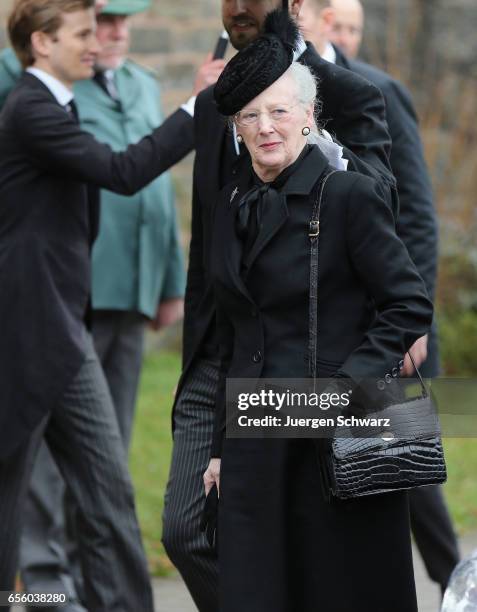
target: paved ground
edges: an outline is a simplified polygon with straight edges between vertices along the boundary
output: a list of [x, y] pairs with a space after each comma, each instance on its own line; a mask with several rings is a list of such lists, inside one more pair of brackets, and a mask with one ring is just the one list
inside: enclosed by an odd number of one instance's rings
[[[154, 581], [154, 588], [157, 605], [156, 612], [197, 612], [197, 608], [194, 605], [188, 593], [179, 577]], [[438, 612], [440, 605], [440, 592], [438, 587], [428, 579], [424, 566], [417, 551], [414, 549], [415, 572], [419, 606], [419, 612]], [[477, 532], [461, 539], [461, 551], [463, 556], [470, 554], [473, 550], [477, 548]]]
[[[155, 599], [157, 603], [156, 608], [156, 612], [198, 612], [180, 577], [173, 577], [166, 579], [155, 579], [154, 586]], [[417, 551], [414, 551], [416, 583], [417, 587], [419, 607], [419, 612], [438, 612], [440, 604], [440, 599], [439, 590], [428, 578], [421, 560]], [[461, 539], [461, 551], [463, 556], [470, 554], [473, 550], [477, 548], [477, 532]], [[16, 607], [12, 609], [16, 612], [22, 612], [23, 608]]]

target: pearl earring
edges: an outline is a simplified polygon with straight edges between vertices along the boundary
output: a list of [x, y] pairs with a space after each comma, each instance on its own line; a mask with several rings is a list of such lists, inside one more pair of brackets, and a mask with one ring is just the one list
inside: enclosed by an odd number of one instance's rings
[[237, 142], [240, 144], [244, 143], [243, 142], [243, 137], [239, 134], [237, 134], [236, 137]]
[[304, 136], [308, 136], [309, 135], [311, 131], [309, 127], [307, 126], [302, 129], [302, 133]]

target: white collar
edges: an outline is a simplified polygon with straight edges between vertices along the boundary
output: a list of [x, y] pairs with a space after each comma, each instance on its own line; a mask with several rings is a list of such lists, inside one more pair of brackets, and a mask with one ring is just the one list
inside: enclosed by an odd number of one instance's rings
[[336, 52], [333, 46], [330, 42], [328, 42], [323, 53], [321, 55], [322, 58], [331, 63], [335, 64], [336, 62], [337, 57]]
[[61, 106], [67, 106], [73, 99], [73, 92], [69, 89], [55, 77], [51, 75], [43, 70], [33, 67], [29, 67], [25, 70], [40, 80], [49, 90]]
[[306, 43], [302, 35], [300, 34], [295, 48], [293, 60], [295, 61], [298, 60], [301, 56], [307, 49]]

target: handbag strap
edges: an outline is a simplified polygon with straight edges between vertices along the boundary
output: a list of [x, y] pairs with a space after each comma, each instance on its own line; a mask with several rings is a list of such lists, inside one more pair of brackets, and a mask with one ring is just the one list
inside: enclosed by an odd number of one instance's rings
[[430, 394], [429, 393], [423, 379], [421, 374], [414, 360], [410, 351], [406, 352], [409, 356], [412, 364], [415, 370], [419, 380], [421, 386], [422, 392], [422, 397], [426, 397]]
[[[314, 202], [311, 219], [309, 225], [310, 251], [310, 280], [309, 303], [309, 375], [315, 382], [316, 376], [317, 364], [317, 324], [318, 302], [319, 252], [320, 215], [323, 198], [324, 189], [329, 178], [338, 171], [335, 170], [328, 170], [318, 184], [315, 191], [317, 195]], [[423, 397], [428, 397], [428, 391], [418, 368], [409, 350], [408, 355], [417, 374], [422, 390]]]
[[313, 207], [311, 219], [309, 225], [310, 251], [310, 280], [309, 303], [309, 374], [315, 381], [316, 377], [317, 341], [317, 324], [318, 302], [318, 274], [319, 252], [320, 214], [324, 191], [328, 178], [337, 171], [328, 170], [318, 184], [316, 191], [316, 196]]

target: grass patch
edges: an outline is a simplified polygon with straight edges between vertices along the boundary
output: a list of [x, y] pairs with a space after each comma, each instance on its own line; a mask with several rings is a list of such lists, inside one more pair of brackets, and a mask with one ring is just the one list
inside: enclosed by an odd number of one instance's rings
[[[173, 392], [178, 380], [180, 369], [180, 357], [177, 353], [165, 352], [151, 353], [146, 357], [142, 375], [138, 407], [132, 446], [130, 463], [137, 496], [138, 513], [151, 570], [154, 575], [166, 575], [171, 572], [172, 566], [165, 553], [161, 543], [163, 498], [168, 475], [172, 445], [171, 434], [171, 410], [173, 398]], [[477, 489], [474, 476], [477, 472], [477, 440], [470, 438], [444, 440], [448, 470], [448, 482], [445, 486], [445, 492], [457, 531], [461, 534], [467, 531], [477, 530]]]
[[151, 569], [154, 575], [165, 575], [171, 571], [172, 565], [168, 559], [161, 542], [163, 500], [169, 469], [172, 445], [171, 430], [171, 411], [173, 400], [173, 392], [178, 380], [180, 369], [180, 357], [176, 352], [151, 353], [146, 357], [142, 373], [141, 381], [130, 460], [130, 465], [136, 492], [137, 508], [145, 545]]
[[448, 480], [444, 487], [445, 493], [456, 528], [459, 534], [471, 531], [477, 530], [477, 488], [476, 484], [477, 464], [477, 442], [475, 438], [450, 438], [444, 440], [445, 453], [448, 471]]

